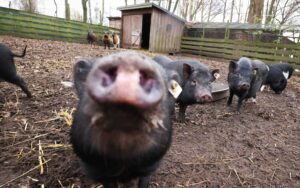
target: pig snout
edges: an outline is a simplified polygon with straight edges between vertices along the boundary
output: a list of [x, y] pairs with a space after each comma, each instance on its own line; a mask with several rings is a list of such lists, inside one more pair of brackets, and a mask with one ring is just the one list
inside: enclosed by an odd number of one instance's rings
[[205, 103], [212, 102], [213, 99], [211, 93], [208, 91], [205, 91], [198, 93], [198, 97], [195, 98], [197, 98], [197, 102], [200, 103]]
[[146, 108], [154, 106], [158, 104], [162, 100], [163, 96], [163, 88], [162, 84], [159, 80], [155, 72], [149, 68], [145, 67], [127, 67], [121, 64], [113, 65], [106, 65], [99, 65], [89, 76], [87, 80], [87, 87], [89, 95], [98, 103], [106, 103], [125, 104], [136, 107], [141, 108]]
[[248, 83], [240, 83], [238, 89], [242, 91], [245, 91], [249, 89], [250, 88], [250, 84]]
[[204, 103], [213, 101], [212, 100], [212, 96], [210, 95], [204, 95], [202, 96], [201, 97], [201, 101]]

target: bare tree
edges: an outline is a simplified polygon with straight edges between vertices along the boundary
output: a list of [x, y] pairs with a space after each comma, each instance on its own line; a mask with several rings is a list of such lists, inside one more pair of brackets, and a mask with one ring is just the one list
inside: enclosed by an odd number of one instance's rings
[[183, 1], [179, 1], [179, 15], [183, 18], [189, 21], [195, 21], [200, 18], [202, 22], [207, 21], [209, 22], [215, 19], [218, 15], [222, 14], [223, 7], [223, 3], [220, 2], [223, 0], [185, 0]]
[[284, 0], [286, 1], [282, 3], [284, 4], [280, 4], [278, 9], [276, 10], [279, 11], [275, 13], [277, 13], [275, 19], [279, 24], [279, 25], [283, 25], [291, 21], [295, 18], [300, 16], [299, 14], [295, 14], [300, 8], [300, 0]]
[[87, 1], [89, 0], [81, 0], [82, 4], [83, 12], [83, 21], [86, 22], [87, 22]]
[[72, 10], [72, 15], [71, 16], [72, 20], [84, 21], [83, 20], [83, 18], [81, 13], [76, 10], [74, 10], [73, 12]]
[[208, 22], [210, 21], [211, 12], [213, 0], [210, 0], [208, 11], [207, 23]]
[[241, 17], [242, 13], [241, 15], [242, 0], [239, 0], [239, 3], [237, 9], [236, 7], [237, 11], [238, 18], [237, 22], [240, 23]]
[[223, 12], [223, 22], [225, 22], [226, 12], [227, 8], [226, 10], [227, 2], [227, 0], [223, 0], [224, 5]]
[[235, 4], [235, 0], [232, 0], [231, 8], [230, 17], [230, 23], [232, 23], [233, 17], [233, 12]]
[[[101, 5], [100, 16], [100, 25], [102, 25], [104, 21], [104, 10], [105, 0], [102, 0], [102, 7]], [[101, 1], [101, 0], [100, 0], [100, 1]]]
[[92, 23], [92, 19], [91, 10], [92, 10], [91, 7], [91, 0], [88, 0], [89, 12], [89, 19], [90, 23]]
[[57, 17], [57, 5], [56, 0], [54, 0], [55, 8], [56, 8], [55, 11], [54, 16]]
[[38, 12], [37, 9], [37, 0], [20, 0], [20, 8], [25, 11], [33, 13], [37, 13]]
[[65, 18], [68, 20], [70, 20], [70, 7], [68, 1], [69, 0], [65, 0]]
[[178, 5], [179, 0], [176, 0], [173, 10], [173, 12], [174, 14], [176, 10]]
[[248, 23], [261, 23], [263, 14], [264, 2], [264, 0], [251, 0], [250, 3], [249, 7], [248, 20], [247, 18]]
[[169, 0], [168, 9], [169, 12], [171, 10], [172, 0]]

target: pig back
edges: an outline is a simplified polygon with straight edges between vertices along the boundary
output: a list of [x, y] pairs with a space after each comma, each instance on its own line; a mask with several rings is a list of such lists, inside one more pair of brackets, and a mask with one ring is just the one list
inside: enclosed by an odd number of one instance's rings
[[260, 91], [261, 86], [265, 83], [267, 78], [269, 69], [266, 64], [259, 60], [254, 60], [250, 62], [252, 63], [251, 64], [253, 69], [256, 69], [256, 73], [253, 78], [251, 83], [251, 87], [248, 94], [248, 97], [252, 97], [256, 96], [256, 93]]

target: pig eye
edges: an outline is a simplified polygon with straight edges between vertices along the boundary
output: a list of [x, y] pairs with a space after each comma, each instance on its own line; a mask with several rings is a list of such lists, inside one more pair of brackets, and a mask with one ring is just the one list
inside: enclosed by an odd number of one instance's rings
[[197, 83], [196, 79], [195, 81], [194, 79], [191, 83], [191, 85], [195, 86]]

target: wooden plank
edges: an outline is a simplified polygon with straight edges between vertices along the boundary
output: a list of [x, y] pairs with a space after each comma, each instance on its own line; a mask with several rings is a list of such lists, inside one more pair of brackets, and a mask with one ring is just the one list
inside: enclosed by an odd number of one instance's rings
[[[215, 58], [219, 58], [231, 60], [237, 60], [241, 57], [239, 56], [229, 55], [217, 53], [208, 52], [192, 50], [182, 49], [182, 51], [180, 52], [185, 53], [199, 55], [211, 57]], [[265, 63], [270, 64], [280, 63], [280, 61], [276, 60], [277, 61], [272, 61], [264, 59], [260, 59]], [[300, 65], [294, 64], [291, 65], [296, 66], [300, 66]]]
[[85, 23], [79, 21], [67, 20], [60, 18], [30, 13], [22, 11], [4, 8], [0, 7], [0, 23], [1, 27], [0, 30], [0, 34], [5, 35], [13, 35], [22, 37], [26, 37], [42, 39], [48, 39], [69, 41], [80, 42], [86, 42], [86, 37], [87, 31], [90, 27], [101, 39], [104, 30], [110, 31], [114, 31], [120, 34], [120, 30], [108, 27], [92, 24]]
[[182, 41], [181, 44], [185, 46], [188, 46], [186, 45], [201, 47], [199, 46], [212, 47], [223, 49], [225, 49], [224, 48], [233, 50], [237, 49], [245, 51], [256, 52], [264, 53], [269, 54], [275, 54], [292, 55], [298, 55], [300, 54], [300, 50], [295, 49], [289, 50], [279, 50], [275, 48], [275, 47], [271, 49], [269, 48], [265, 48], [258, 46], [259, 47], [254, 47], [242, 45], [232, 44], [225, 44], [202, 42], [192, 42]]
[[240, 50], [230, 50], [226, 49], [216, 48], [199, 47], [184, 45], [182, 45], [182, 49], [195, 50], [209, 52], [215, 52], [221, 54], [230, 54], [234, 55], [239, 56], [239, 57], [244, 56], [252, 58], [262, 59], [283, 61], [287, 61], [292, 62], [296, 64], [300, 64], [300, 59], [298, 58], [292, 58], [285, 56], [278, 56], [274, 55], [262, 54], [255, 52], [248, 52]]
[[68, 20], [61, 18], [49, 16], [39, 14], [31, 13], [30, 13], [23, 11], [13, 9], [3, 8], [5, 7], [0, 7], [0, 14], [1, 16], [5, 15], [9, 15], [25, 17], [34, 20], [38, 20], [36, 19], [43, 20], [47, 20], [51, 22], [58, 22], [62, 24], [70, 25], [74, 24], [73, 25], [81, 26], [80, 27], [88, 25], [94, 26], [98, 26], [102, 28], [117, 32], [121, 30], [117, 30], [119, 29], [109, 27], [92, 24], [87, 23], [79, 21], [73, 20]]
[[254, 42], [250, 42], [235, 40], [216, 39], [199, 38], [197, 37], [182, 37], [182, 40], [185, 41], [190, 41], [207, 42], [217, 43], [230, 44], [243, 44], [255, 46], [269, 47], [286, 48], [300, 49], [300, 45], [298, 44], [282, 44], [272, 43]]

